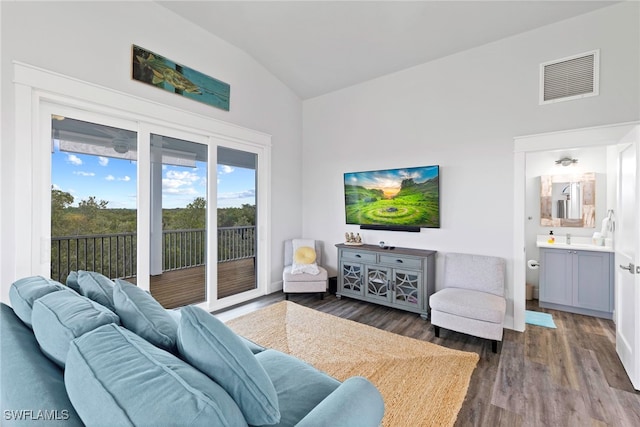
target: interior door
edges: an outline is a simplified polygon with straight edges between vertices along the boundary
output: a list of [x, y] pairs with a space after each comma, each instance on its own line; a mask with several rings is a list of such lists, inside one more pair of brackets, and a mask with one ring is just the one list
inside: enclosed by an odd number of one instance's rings
[[640, 221], [638, 217], [640, 202], [640, 189], [638, 169], [640, 150], [640, 128], [636, 127], [622, 142], [618, 156], [618, 208], [615, 238], [616, 292], [616, 350], [635, 389], [640, 389]]

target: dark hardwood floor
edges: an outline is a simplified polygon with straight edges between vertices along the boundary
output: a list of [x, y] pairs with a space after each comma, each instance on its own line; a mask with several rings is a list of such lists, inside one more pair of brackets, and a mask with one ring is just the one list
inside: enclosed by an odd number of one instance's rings
[[[431, 324], [414, 314], [346, 298], [339, 299], [331, 295], [320, 301], [317, 295], [294, 295], [289, 296], [291, 301], [318, 310], [402, 335], [431, 342], [451, 348], [479, 353], [480, 360], [473, 374], [465, 400], [456, 422], [458, 426], [640, 426], [640, 393], [634, 390], [615, 352], [615, 325], [610, 321], [553, 310], [539, 309], [535, 300], [527, 303], [527, 309], [552, 313], [557, 329], [528, 325], [524, 334], [505, 329], [504, 339], [496, 354], [492, 353], [489, 341], [441, 329], [440, 338], [435, 338]], [[214, 314], [224, 321], [283, 300], [283, 293], [276, 293]]]

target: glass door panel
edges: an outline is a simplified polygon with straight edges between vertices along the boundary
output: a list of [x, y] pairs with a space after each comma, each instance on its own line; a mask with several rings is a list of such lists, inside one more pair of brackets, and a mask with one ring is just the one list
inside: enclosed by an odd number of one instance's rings
[[257, 243], [256, 223], [257, 218], [256, 211], [257, 196], [256, 192], [257, 166], [257, 154], [219, 146], [217, 150], [217, 218], [218, 264], [217, 294], [220, 299], [256, 289]]
[[207, 223], [206, 219], [207, 201], [208, 145], [152, 133], [150, 137], [151, 156], [150, 233], [150, 293], [166, 308], [173, 308], [206, 301]]
[[96, 271], [110, 278], [135, 279], [137, 264], [137, 133], [132, 131], [79, 120], [59, 115], [52, 115], [51, 172], [51, 277], [65, 284], [69, 271], [85, 270]]

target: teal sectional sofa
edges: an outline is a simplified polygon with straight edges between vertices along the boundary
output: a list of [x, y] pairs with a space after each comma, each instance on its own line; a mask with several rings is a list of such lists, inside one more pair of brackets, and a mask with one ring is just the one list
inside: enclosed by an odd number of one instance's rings
[[384, 403], [378, 390], [364, 377], [352, 377], [342, 383], [300, 360], [280, 352], [262, 347], [237, 335], [216, 318], [198, 307], [190, 306], [177, 311], [166, 311], [146, 292], [129, 283], [118, 280], [114, 282], [97, 273], [80, 271], [71, 275], [66, 285], [38, 276], [17, 280], [10, 289], [11, 307], [3, 303], [0, 307], [0, 394], [2, 425], [127, 426], [314, 426], [376, 427], [380, 425], [384, 412]]

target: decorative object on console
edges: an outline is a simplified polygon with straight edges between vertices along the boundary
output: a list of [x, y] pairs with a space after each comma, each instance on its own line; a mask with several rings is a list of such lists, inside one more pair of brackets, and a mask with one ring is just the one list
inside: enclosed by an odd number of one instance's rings
[[355, 236], [353, 233], [346, 232], [345, 235], [345, 243], [346, 245], [359, 246], [363, 244], [362, 239], [359, 233], [358, 232]]
[[132, 45], [132, 78], [145, 83], [224, 110], [229, 111], [230, 88], [228, 84], [181, 65], [136, 45]]
[[430, 166], [407, 168], [345, 173], [344, 178], [345, 206], [346, 223], [359, 225], [363, 229], [377, 229], [395, 231], [406, 231], [419, 232], [421, 228], [440, 228], [439, 189], [439, 165]]

